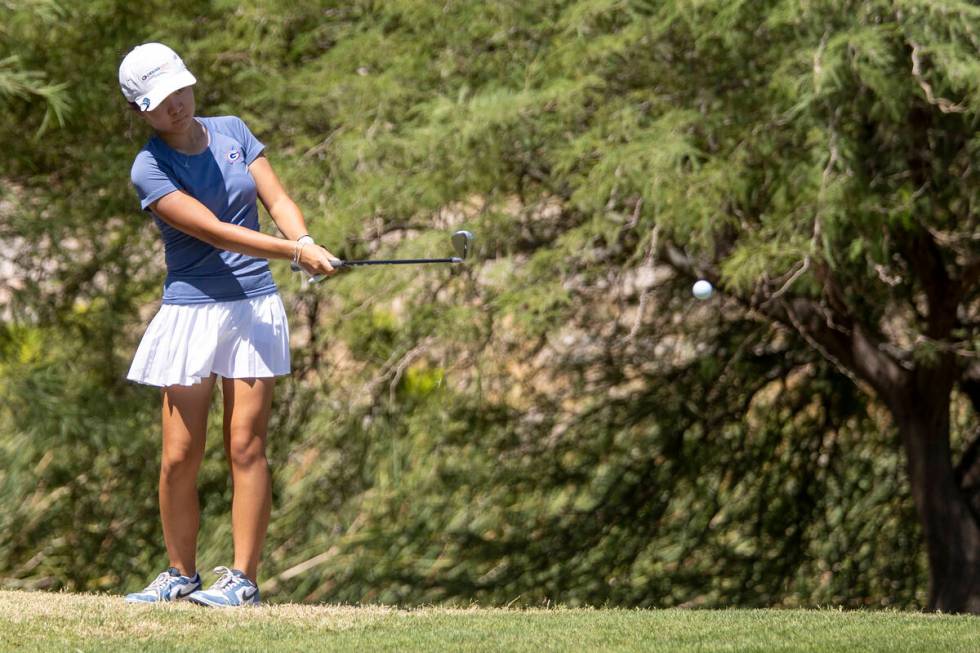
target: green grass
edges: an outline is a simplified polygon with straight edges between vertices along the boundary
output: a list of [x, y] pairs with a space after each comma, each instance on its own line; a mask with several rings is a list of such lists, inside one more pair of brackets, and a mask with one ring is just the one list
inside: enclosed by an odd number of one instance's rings
[[230, 611], [210, 610], [185, 603], [156, 606], [129, 606], [116, 596], [0, 591], [0, 651], [211, 651], [215, 650], [334, 651], [403, 651], [407, 650], [454, 651], [662, 651], [667, 652], [738, 651], [902, 652], [907, 651], [980, 651], [980, 617], [893, 612], [862, 612], [779, 610], [654, 610], [580, 609], [518, 610], [477, 608], [404, 610], [384, 607], [314, 606], [284, 604]]

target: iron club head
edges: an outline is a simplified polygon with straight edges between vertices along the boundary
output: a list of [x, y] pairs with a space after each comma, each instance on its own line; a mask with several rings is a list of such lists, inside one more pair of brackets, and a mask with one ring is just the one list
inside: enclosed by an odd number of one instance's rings
[[469, 254], [471, 244], [475, 238], [471, 232], [464, 230], [458, 230], [452, 236], [452, 244], [457, 255], [461, 260], [465, 260]]

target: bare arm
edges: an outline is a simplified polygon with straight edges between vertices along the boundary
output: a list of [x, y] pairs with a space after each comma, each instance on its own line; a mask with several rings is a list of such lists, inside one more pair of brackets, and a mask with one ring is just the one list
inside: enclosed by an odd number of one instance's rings
[[304, 217], [300, 209], [287, 193], [272, 168], [268, 160], [264, 155], [260, 155], [249, 165], [249, 171], [255, 181], [259, 198], [281, 232], [290, 240], [295, 240], [308, 233]]
[[[296, 242], [266, 234], [244, 227], [220, 221], [209, 209], [196, 199], [183, 191], [176, 191], [166, 195], [150, 205], [151, 210], [169, 225], [217, 248], [258, 257], [274, 259], [291, 259], [296, 249]], [[302, 248], [301, 265], [313, 274], [330, 274], [335, 272], [329, 262], [333, 255], [317, 245], [308, 245]]]

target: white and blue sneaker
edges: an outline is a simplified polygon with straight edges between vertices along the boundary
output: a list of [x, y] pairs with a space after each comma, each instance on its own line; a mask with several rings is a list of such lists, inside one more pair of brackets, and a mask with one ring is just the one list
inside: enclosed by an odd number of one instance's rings
[[188, 598], [191, 602], [201, 605], [213, 607], [236, 607], [250, 605], [258, 605], [260, 601], [258, 586], [245, 576], [242, 571], [220, 566], [213, 571], [221, 577], [208, 589], [195, 591]]
[[129, 603], [149, 603], [175, 601], [187, 598], [190, 594], [201, 589], [202, 585], [201, 577], [197, 572], [193, 577], [183, 576], [175, 567], [171, 567], [161, 573], [142, 591], [128, 594], [124, 599]]

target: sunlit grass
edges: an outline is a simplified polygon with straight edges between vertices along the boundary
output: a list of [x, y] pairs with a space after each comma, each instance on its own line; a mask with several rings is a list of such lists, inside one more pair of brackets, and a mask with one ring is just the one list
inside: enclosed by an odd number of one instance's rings
[[321, 651], [380, 650], [485, 651], [738, 651], [980, 651], [980, 617], [893, 612], [862, 612], [778, 610], [692, 610], [546, 609], [427, 608], [408, 610], [379, 606], [368, 607], [282, 604], [237, 610], [211, 610], [184, 603], [155, 606], [127, 606], [119, 596], [15, 592], [0, 592], [0, 650], [33, 651], [115, 651], [138, 650], [173, 651], [242, 650]]

